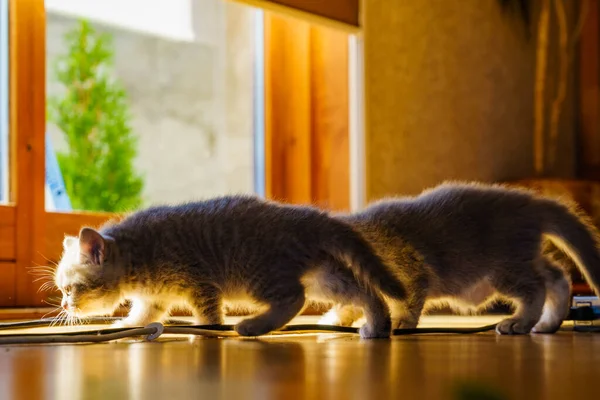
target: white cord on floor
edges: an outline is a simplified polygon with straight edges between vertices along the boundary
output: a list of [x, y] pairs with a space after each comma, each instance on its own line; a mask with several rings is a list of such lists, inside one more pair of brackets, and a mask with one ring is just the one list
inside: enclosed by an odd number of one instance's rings
[[[146, 340], [154, 340], [165, 334], [186, 335], [190, 335], [210, 337], [237, 337], [241, 336], [234, 331], [215, 330], [183, 326], [165, 326], [160, 323], [154, 322], [143, 328], [130, 328], [122, 331], [103, 333], [101, 330], [93, 334], [88, 333], [82, 334], [71, 333], [65, 334], [34, 334], [12, 335], [0, 335], [0, 345], [29, 344], [77, 343], [96, 343], [107, 342], [126, 338], [146, 336]], [[283, 335], [292, 333], [296, 334], [303, 333], [332, 333], [331, 329], [312, 329], [308, 330], [300, 330], [291, 332], [277, 331], [270, 332], [270, 335]]]

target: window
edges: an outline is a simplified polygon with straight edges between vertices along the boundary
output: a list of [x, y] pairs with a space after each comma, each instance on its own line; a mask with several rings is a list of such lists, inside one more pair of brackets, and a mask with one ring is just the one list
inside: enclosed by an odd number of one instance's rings
[[[43, 306], [47, 292], [38, 293], [39, 282], [34, 282], [28, 268], [34, 265], [47, 265], [59, 259], [65, 234], [76, 234], [82, 226], [97, 226], [123, 212], [154, 203], [178, 202], [229, 193], [252, 192], [294, 203], [311, 201], [330, 209], [348, 209], [348, 34], [222, 0], [146, 0], [141, 10], [139, 0], [97, 2], [90, 0], [0, 0], [2, 7], [2, 96], [3, 158], [4, 188], [10, 188], [10, 203], [0, 204], [0, 306]], [[114, 14], [105, 12], [107, 6], [122, 12]], [[117, 185], [115, 176], [126, 172]], [[170, 22], [156, 26], [161, 17]], [[104, 202], [85, 202], [100, 197]], [[119, 194], [116, 200], [105, 195]]]
[[183, 0], [165, 1], [117, 0], [98, 2], [94, 0], [53, 0], [46, 3], [47, 105], [49, 117], [46, 136], [46, 209], [54, 211], [80, 210], [104, 212], [122, 212], [153, 204], [169, 203], [200, 199], [227, 193], [254, 192], [256, 184], [254, 174], [254, 141], [259, 132], [255, 126], [255, 68], [257, 11], [248, 6], [216, 0], [202, 1]]
[[[45, 0], [46, 11], [50, 15], [63, 15], [68, 18], [82, 18], [91, 20], [101, 24], [132, 30], [149, 35], [153, 35], [174, 40], [181, 40], [190, 41], [194, 40], [194, 30], [192, 25], [194, 18], [191, 13], [193, 0], [105, 0], [101, 1], [91, 0]], [[209, 6], [203, 5], [203, 9], [214, 8], [216, 2], [206, 2]]]

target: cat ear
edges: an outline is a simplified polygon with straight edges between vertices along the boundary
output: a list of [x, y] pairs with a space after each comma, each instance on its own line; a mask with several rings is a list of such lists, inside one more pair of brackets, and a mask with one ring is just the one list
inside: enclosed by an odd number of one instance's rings
[[77, 242], [77, 238], [75, 237], [69, 236], [65, 236], [64, 240], [63, 241], [63, 247], [65, 250], [71, 247]]
[[82, 228], [79, 234], [80, 253], [81, 255], [95, 264], [101, 264], [105, 257], [107, 244], [105, 238], [97, 231], [91, 228]]

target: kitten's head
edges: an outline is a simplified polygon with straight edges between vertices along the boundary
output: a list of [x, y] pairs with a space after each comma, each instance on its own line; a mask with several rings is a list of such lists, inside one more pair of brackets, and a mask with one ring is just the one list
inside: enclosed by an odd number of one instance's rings
[[116, 265], [116, 246], [114, 240], [90, 228], [83, 228], [80, 232], [79, 237], [65, 237], [63, 243], [64, 251], [55, 274], [55, 283], [63, 295], [61, 305], [69, 314], [78, 317], [84, 317], [94, 315], [104, 315], [112, 313], [122, 300], [119, 288], [119, 283]]

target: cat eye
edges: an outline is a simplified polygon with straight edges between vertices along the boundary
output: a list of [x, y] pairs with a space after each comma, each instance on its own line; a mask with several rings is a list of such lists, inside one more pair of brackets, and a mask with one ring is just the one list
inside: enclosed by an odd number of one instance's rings
[[71, 285], [70, 285], [63, 287], [63, 290], [67, 296], [70, 296], [71, 295], [71, 291], [72, 289]]

